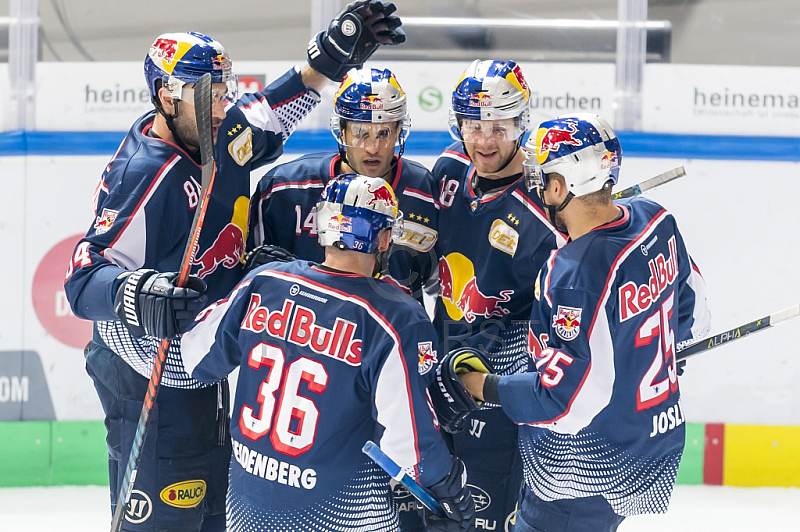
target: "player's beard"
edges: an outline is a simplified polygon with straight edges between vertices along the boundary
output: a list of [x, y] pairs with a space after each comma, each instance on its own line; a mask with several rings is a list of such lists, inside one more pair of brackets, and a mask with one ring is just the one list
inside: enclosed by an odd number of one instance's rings
[[[488, 147], [480, 145], [476, 143], [465, 143], [465, 150], [475, 166], [479, 176], [484, 177], [490, 177], [498, 174], [507, 168], [518, 151], [519, 147], [517, 142], [505, 142], [501, 143], [496, 143]], [[496, 151], [496, 155], [489, 161], [482, 159], [479, 153]], [[518, 172], [511, 172], [512, 174]]]
[[199, 142], [196, 119], [193, 113], [193, 107], [186, 105], [182, 105], [179, 101], [179, 111], [178, 116], [173, 119], [173, 124], [176, 132], [180, 139], [189, 151], [194, 152], [199, 152]]

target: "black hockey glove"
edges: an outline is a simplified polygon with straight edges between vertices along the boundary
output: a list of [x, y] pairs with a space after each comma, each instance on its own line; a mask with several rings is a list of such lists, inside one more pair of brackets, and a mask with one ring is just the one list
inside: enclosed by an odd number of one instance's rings
[[348, 70], [361, 67], [366, 59], [371, 56], [380, 44], [400, 44], [406, 40], [405, 34], [398, 28], [401, 24], [400, 18], [391, 14], [397, 9], [390, 3], [385, 4], [379, 0], [358, 0], [347, 5], [331, 22], [326, 30], [319, 33], [309, 42], [307, 54], [308, 64], [317, 71], [334, 81], [341, 82]]
[[248, 253], [245, 258], [244, 270], [246, 274], [254, 269], [272, 262], [293, 262], [299, 258], [287, 250], [279, 246], [265, 244], [257, 247]]
[[191, 276], [186, 287], [179, 287], [174, 284], [179, 274], [174, 272], [168, 273], [160, 273], [150, 269], [141, 269], [127, 274], [117, 291], [114, 303], [115, 311], [124, 325], [134, 337], [149, 336], [165, 339], [176, 337], [187, 330], [193, 322], [196, 315], [206, 306], [207, 298], [204, 294], [207, 285], [199, 278]]
[[678, 376], [682, 376], [684, 372], [686, 364], [686, 360], [678, 360], [676, 364], [676, 371]]
[[430, 487], [434, 497], [441, 505], [446, 515], [446, 518], [439, 518], [426, 509], [421, 510], [422, 517], [427, 531], [444, 532], [459, 532], [471, 529], [475, 512], [474, 502], [467, 484], [467, 473], [463, 461], [455, 459], [453, 467], [449, 474], [441, 481]]
[[458, 375], [472, 371], [484, 373], [493, 373], [493, 368], [487, 358], [475, 350], [468, 348], [459, 348], [447, 354], [436, 369], [436, 378], [430, 385], [428, 389], [434, 409], [441, 427], [446, 431], [452, 433], [460, 432], [464, 427], [466, 419], [470, 413], [478, 409], [482, 402], [478, 402], [471, 396], [462, 383]]

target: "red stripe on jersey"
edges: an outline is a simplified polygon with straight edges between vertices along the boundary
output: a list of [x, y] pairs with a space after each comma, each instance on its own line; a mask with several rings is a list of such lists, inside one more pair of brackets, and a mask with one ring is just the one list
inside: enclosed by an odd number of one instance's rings
[[[271, 105], [271, 109], [275, 109], [288, 104], [295, 100], [305, 96], [310, 91], [306, 90], [298, 94], [294, 95], [286, 100]], [[262, 98], [258, 100], [261, 101], [266, 98]], [[245, 107], [249, 108], [252, 104]]]
[[410, 188], [406, 188], [403, 192], [403, 194], [407, 194], [414, 197], [418, 197], [418, 199], [422, 199], [426, 201], [433, 202], [434, 200], [432, 195], [419, 190]]
[[[412, 397], [410, 386], [409, 373], [399, 336], [392, 324], [367, 301], [357, 296], [329, 287], [303, 276], [289, 273], [270, 270], [265, 270], [256, 275], [261, 276], [270, 276], [275, 278], [295, 281], [303, 284], [310, 285], [320, 291], [347, 301], [366, 308], [373, 318], [383, 323], [387, 331], [393, 339], [398, 351], [405, 375], [406, 391], [409, 400], [408, 409], [411, 420], [411, 427], [413, 432], [416, 463], [420, 462], [420, 453], [416, 428], [415, 414], [413, 405], [410, 401]], [[312, 266], [313, 269], [322, 273], [333, 275], [343, 275], [336, 272], [322, 270]], [[349, 273], [343, 276], [351, 276]]]
[[462, 159], [465, 164], [469, 164], [471, 163], [471, 159], [465, 154], [456, 151], [450, 150], [445, 150], [440, 157], [445, 155], [450, 156], [454, 156], [460, 159]]
[[259, 202], [270, 196], [273, 192], [277, 192], [286, 189], [298, 188], [297, 189], [316, 186], [324, 186], [325, 183], [320, 179], [312, 179], [305, 181], [283, 181], [279, 183], [273, 184], [259, 196]]
[[[117, 234], [113, 241], [108, 245], [106, 249], [113, 247], [123, 234], [125, 230], [132, 221], [139, 210], [142, 206], [149, 198], [152, 192], [163, 179], [166, 175], [177, 163], [180, 160], [181, 156], [177, 154], [173, 154], [160, 169], [128, 218], [124, 226]], [[105, 249], [101, 252], [104, 256]]]

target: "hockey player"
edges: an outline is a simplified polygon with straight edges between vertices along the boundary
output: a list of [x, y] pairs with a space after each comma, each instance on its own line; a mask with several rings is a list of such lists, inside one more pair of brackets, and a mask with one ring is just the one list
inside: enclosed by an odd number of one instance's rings
[[321, 262], [325, 256], [317, 241], [316, 226], [316, 203], [320, 191], [334, 175], [353, 172], [372, 177], [379, 177], [390, 183], [397, 194], [404, 217], [404, 232], [394, 246], [383, 270], [383, 279], [420, 298], [422, 286], [430, 277], [437, 263], [432, 251], [437, 237], [437, 211], [435, 200], [439, 190], [429, 171], [420, 164], [402, 157], [411, 122], [408, 111], [406, 95], [392, 71], [373, 68], [349, 71], [335, 94], [331, 130], [339, 145], [339, 153], [318, 153], [304, 156], [269, 170], [261, 180], [252, 198], [250, 219], [252, 227], [248, 250], [263, 245], [283, 247], [303, 259]]
[[[249, 273], [230, 295], [203, 312], [197, 325], [182, 338], [185, 371], [201, 382], [212, 383], [228, 375], [236, 367], [240, 368], [231, 424], [233, 444], [227, 514], [229, 531], [388, 531], [398, 529], [397, 511], [390, 497], [389, 477], [360, 451], [367, 440], [375, 440], [389, 456], [408, 470], [443, 503], [449, 518], [428, 521], [429, 530], [466, 530], [475, 511], [462, 461], [452, 458], [436, 427], [424, 387], [437, 359], [435, 332], [423, 308], [397, 288], [372, 278], [380, 255], [391, 246], [391, 232], [401, 232], [396, 195], [384, 179], [349, 174], [329, 179], [317, 206], [316, 226], [326, 256], [322, 265], [301, 261], [266, 264]], [[380, 292], [373, 289], [376, 283], [384, 285]]]
[[[599, 116], [582, 114], [543, 122], [528, 142], [525, 170], [556, 225], [567, 229], [571, 241], [563, 248], [552, 253], [538, 275], [527, 344], [536, 369], [510, 377], [467, 372], [462, 379], [470, 393], [479, 399], [498, 403], [519, 428], [526, 483], [514, 530], [553, 532], [614, 531], [626, 516], [667, 511], [684, 444], [685, 428], [676, 368], [676, 345], [694, 343], [711, 329], [704, 282], [687, 251], [673, 215], [654, 202], [641, 197], [612, 203], [612, 188], [617, 182], [623, 153], [610, 124]], [[445, 380], [451, 393], [458, 393], [458, 380]], [[434, 398], [440, 412], [444, 403]]]
[[[534, 294], [529, 272], [538, 270], [551, 251], [566, 242], [564, 237], [549, 224], [538, 197], [526, 188], [522, 179], [522, 164], [526, 157], [521, 145], [529, 120], [529, 88], [518, 65], [511, 61], [475, 61], [467, 68], [453, 91], [450, 124], [451, 135], [457, 140], [437, 160], [433, 172], [441, 187], [438, 249], [440, 286], [435, 321], [445, 353], [464, 346], [475, 348], [488, 356], [497, 372], [504, 375], [525, 371], [529, 363], [524, 343]], [[452, 435], [455, 453], [464, 460], [470, 472], [470, 480], [487, 505], [476, 514], [476, 529], [509, 530], [522, 481], [522, 467], [517, 446], [517, 429], [499, 408], [486, 406], [466, 419], [466, 429]], [[463, 426], [449, 427], [443, 424], [446, 429], [458, 432]]]
[[[262, 92], [236, 97], [237, 82], [228, 56], [220, 43], [198, 33], [170, 33], [159, 36], [151, 46], [144, 63], [145, 77], [155, 109], [137, 120], [103, 174], [95, 194], [94, 221], [74, 252], [64, 287], [74, 315], [95, 321], [93, 340], [87, 347], [86, 369], [92, 377], [107, 418], [111, 504], [115, 508], [159, 339], [173, 337], [186, 328], [209, 296], [213, 301], [227, 293], [242, 277], [240, 259], [244, 249], [251, 171], [277, 158], [298, 121], [317, 105], [321, 88], [332, 79], [337, 80], [381, 45], [405, 40], [392, 4], [363, 0], [349, 5], [309, 46], [308, 65], [290, 70]], [[227, 386], [204, 386], [177, 368], [179, 341], [172, 341], [162, 379], [162, 385], [123, 524], [124, 530], [224, 531], [224, 507], [230, 446], [226, 430]], [[188, 288], [173, 286], [200, 194], [200, 171], [193, 94], [194, 84], [205, 72], [212, 74], [212, 118], [216, 142], [217, 177], [196, 251]]]

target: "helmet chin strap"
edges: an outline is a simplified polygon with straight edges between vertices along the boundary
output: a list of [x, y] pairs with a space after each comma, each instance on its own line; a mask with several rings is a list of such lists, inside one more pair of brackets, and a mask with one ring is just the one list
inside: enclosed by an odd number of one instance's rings
[[552, 225], [563, 233], [568, 233], [567, 229], [558, 226], [556, 220], [556, 213], [564, 210], [574, 196], [573, 192], [569, 192], [563, 202], [557, 207], [546, 202], [544, 196], [544, 191], [540, 186], [537, 191], [543, 206], [547, 209], [548, 217]]
[[194, 154], [185, 144], [178, 133], [173, 121], [178, 117], [178, 104], [181, 100], [173, 98], [174, 113], [171, 115], [167, 114], [161, 103], [157, 98], [153, 98], [153, 103], [157, 112], [161, 114], [165, 119], [168, 128], [172, 134], [177, 146], [187, 153], [193, 156]]

